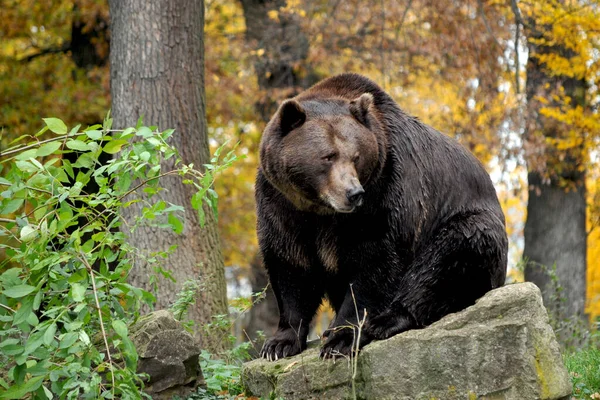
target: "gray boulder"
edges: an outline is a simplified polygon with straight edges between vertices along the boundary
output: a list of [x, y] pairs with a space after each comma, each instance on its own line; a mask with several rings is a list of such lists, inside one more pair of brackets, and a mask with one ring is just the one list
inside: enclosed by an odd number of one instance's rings
[[423, 399], [503, 399], [510, 400], [547, 399], [568, 399], [571, 392], [571, 385], [568, 373], [564, 366], [554, 333], [549, 324], [539, 289], [530, 283], [508, 285], [490, 292], [474, 305], [458, 313], [449, 315], [425, 329], [408, 331], [384, 341], [373, 342], [362, 350], [357, 360], [322, 361], [318, 357], [318, 345], [294, 357], [272, 362], [255, 360], [244, 365], [242, 378], [248, 392], [258, 396], [277, 396], [286, 400], [303, 399], [400, 399], [404, 400]]
[[144, 391], [149, 394], [155, 399], [170, 399], [175, 395], [184, 396], [195, 390], [198, 385], [205, 384], [199, 364], [199, 356], [201, 349], [192, 335], [185, 330], [180, 322], [175, 319], [168, 310], [160, 310], [144, 316], [130, 329], [130, 336], [139, 354], [138, 367], [138, 373], [147, 373], [149, 377]]

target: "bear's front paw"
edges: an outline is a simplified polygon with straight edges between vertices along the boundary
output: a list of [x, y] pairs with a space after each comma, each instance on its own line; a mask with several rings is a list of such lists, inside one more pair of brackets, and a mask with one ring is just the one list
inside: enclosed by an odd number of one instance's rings
[[278, 330], [273, 337], [266, 341], [263, 346], [260, 354], [262, 358], [265, 358], [270, 361], [275, 361], [279, 359], [295, 355], [306, 349], [306, 338], [300, 338], [295, 330], [290, 328], [288, 329]]
[[[320, 352], [320, 357], [325, 359], [350, 356], [354, 352], [356, 352], [356, 340], [359, 334], [356, 329], [349, 327], [338, 327], [326, 330], [323, 336], [327, 338]], [[360, 332], [360, 338], [359, 349], [371, 341], [370, 336], [364, 332]]]
[[365, 332], [375, 340], [385, 340], [397, 334], [417, 327], [416, 324], [412, 318], [407, 316], [394, 314], [390, 312], [384, 312], [370, 319], [369, 319], [365, 325]]

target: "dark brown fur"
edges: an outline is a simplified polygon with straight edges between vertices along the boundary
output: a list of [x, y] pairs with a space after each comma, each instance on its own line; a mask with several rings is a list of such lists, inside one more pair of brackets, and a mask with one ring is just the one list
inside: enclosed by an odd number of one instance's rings
[[344, 74], [323, 81], [293, 99], [284, 102], [264, 131], [260, 151], [261, 160], [256, 186], [259, 242], [280, 310], [279, 328], [275, 336], [266, 342], [262, 352], [265, 357], [276, 358], [296, 354], [305, 348], [308, 325], [325, 295], [337, 312], [323, 348], [323, 355], [348, 354], [352, 349], [353, 330], [340, 328], [357, 323], [356, 307], [361, 315], [367, 310], [367, 322], [361, 345], [410, 329], [425, 326], [447, 314], [468, 306], [486, 292], [503, 284], [506, 272], [507, 240], [502, 212], [490, 178], [480, 163], [457, 142], [405, 114], [387, 94], [367, 78], [354, 74]]

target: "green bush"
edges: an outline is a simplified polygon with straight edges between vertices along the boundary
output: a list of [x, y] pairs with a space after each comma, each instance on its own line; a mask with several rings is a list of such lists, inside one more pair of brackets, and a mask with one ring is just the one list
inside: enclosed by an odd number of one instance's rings
[[[182, 207], [158, 199], [160, 177], [174, 175], [197, 189], [191, 204], [204, 222], [203, 202], [209, 203], [215, 211], [217, 195], [211, 188], [215, 175], [236, 160], [232, 150], [220, 160], [221, 146], [203, 173], [191, 165], [184, 164], [177, 151], [167, 143], [174, 130], [157, 131], [156, 127], [137, 126], [121, 130], [111, 130], [112, 120], [108, 115], [103, 124], [80, 130], [79, 125], [70, 130], [60, 119], [45, 118], [46, 127], [36, 135], [18, 139], [34, 138], [30, 143], [13, 147], [1, 153], [0, 204], [0, 233], [5, 257], [0, 265], [0, 399], [95, 398], [141, 399], [142, 377], [136, 373], [137, 352], [128, 336], [128, 326], [137, 319], [143, 304], [152, 305], [155, 296], [126, 282], [134, 259], [142, 256], [141, 252], [127, 243], [126, 233], [142, 224], [183, 232]], [[142, 213], [124, 229], [121, 210], [143, 201]], [[161, 273], [168, 275], [160, 266], [170, 252], [158, 252], [143, 260]], [[163, 170], [160, 163], [171, 158], [173, 169]], [[103, 164], [100, 160], [103, 155], [120, 155]], [[91, 185], [97, 188], [89, 193], [85, 189]], [[136, 195], [141, 191], [148, 195], [144, 198]]]

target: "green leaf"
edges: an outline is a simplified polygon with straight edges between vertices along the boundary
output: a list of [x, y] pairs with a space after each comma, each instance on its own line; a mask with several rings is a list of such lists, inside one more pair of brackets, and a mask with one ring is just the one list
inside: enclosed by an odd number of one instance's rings
[[24, 350], [23, 346], [19, 344], [9, 344], [2, 347], [2, 354], [6, 356], [14, 356], [22, 354]]
[[102, 132], [98, 130], [88, 130], [90, 131], [85, 131], [85, 133], [90, 139], [95, 140], [99, 140], [102, 136]]
[[22, 151], [24, 152], [20, 153], [16, 156], [15, 155], [15, 159], [19, 161], [23, 161], [28, 160], [35, 157], [37, 152], [37, 149], [29, 149], [31, 150]]
[[26, 394], [34, 391], [38, 389], [41, 385], [45, 377], [46, 376], [43, 375], [39, 376], [33, 377], [26, 382], [18, 385], [14, 385], [4, 392], [0, 394], [0, 399], [20, 399], [24, 398]]
[[203, 207], [199, 207], [198, 210], [199, 223], [202, 228], [204, 227], [205, 223], [205, 213]]
[[33, 292], [36, 288], [32, 286], [25, 284], [20, 284], [22, 285], [13, 286], [6, 289], [2, 292], [5, 296], [12, 298], [21, 298]]
[[59, 348], [64, 349], [64, 348], [68, 348], [72, 346], [78, 338], [79, 336], [77, 332], [68, 332], [60, 339], [60, 343]]
[[29, 337], [26, 344], [25, 345], [25, 354], [30, 354], [40, 347], [42, 345], [43, 341], [43, 332], [37, 331], [32, 334]]
[[90, 168], [94, 165], [95, 161], [94, 157], [93, 157], [88, 153], [83, 153], [72, 166], [78, 168]]
[[126, 140], [113, 140], [109, 142], [103, 147], [103, 151], [109, 154], [114, 154], [120, 151], [123, 146], [128, 143]]
[[37, 149], [36, 156], [37, 157], [44, 157], [48, 155], [52, 154], [60, 148], [62, 144], [60, 141], [55, 141], [47, 143], [46, 143], [41, 146]]
[[174, 132], [176, 130], [172, 129], [167, 129], [161, 133], [162, 138], [166, 141]]
[[43, 119], [48, 128], [54, 133], [63, 135], [67, 133], [67, 127], [65, 123], [61, 120], [57, 118], [45, 118]]
[[70, 177], [72, 179], [74, 179], [74, 174], [70, 160], [62, 159], [63, 168]]
[[88, 126], [85, 130], [84, 128], [84, 132], [90, 130], [96, 130], [103, 127], [102, 126], [101, 124], [95, 124], [90, 126]]
[[136, 136], [140, 136], [144, 138], [147, 138], [153, 136], [153, 134], [151, 130], [147, 127], [143, 126], [144, 127], [139, 128], [136, 133]]
[[52, 323], [45, 332], [43, 338], [44, 345], [45, 344], [49, 346], [52, 342], [54, 340], [54, 336], [56, 332], [57, 328], [57, 324], [56, 323]]
[[127, 128], [121, 132], [121, 137], [125, 137], [134, 133], [136, 129], [132, 127], [128, 127], [130, 128]]
[[34, 299], [32, 307], [33, 310], [38, 310], [41, 304], [42, 299], [43, 295], [42, 291], [38, 291], [35, 296]]
[[83, 285], [78, 283], [72, 283], [71, 286], [71, 295], [74, 301], [79, 302], [83, 301], [85, 298], [86, 286]]
[[52, 400], [53, 398], [53, 394], [46, 386], [42, 386], [43, 390], [44, 390], [44, 394], [46, 395], [48, 400]]
[[128, 332], [127, 326], [126, 325], [123, 321], [119, 320], [113, 320], [112, 325], [113, 328], [118, 335], [122, 338], [127, 338]]
[[115, 185], [115, 187], [118, 192], [118, 193], [122, 193], [126, 192], [129, 188], [131, 184], [132, 180], [131, 179], [131, 174], [127, 173], [121, 175]]
[[8, 186], [12, 185], [12, 182], [11, 182], [5, 178], [1, 177], [0, 178], [0, 185], [4, 185]]
[[103, 129], [108, 131], [109, 130], [111, 129], [113, 120], [112, 119], [110, 116], [111, 114], [110, 108], [105, 117], [103, 123]]
[[77, 124], [79, 125], [74, 126], [69, 133], [68, 136], [74, 136], [79, 130], [81, 126], [81, 124]]
[[139, 156], [142, 161], [147, 162], [150, 158], [151, 156], [149, 152], [147, 151], [143, 151]]
[[26, 225], [21, 229], [20, 234], [20, 240], [24, 242], [28, 242], [34, 239], [38, 234], [37, 230], [33, 227], [30, 225]]
[[91, 150], [87, 143], [84, 142], [79, 140], [72, 139], [66, 142], [66, 147], [73, 150], [80, 151], [87, 151]]
[[143, 114], [138, 118], [135, 128], [137, 129], [135, 130], [140, 129], [141, 126], [142, 128], [143, 123], [143, 119], [144, 115]]
[[24, 199], [15, 199], [8, 201], [0, 213], [0, 214], [5, 215], [11, 214], [18, 210], [22, 205], [24, 203]]
[[17, 160], [15, 164], [20, 171], [27, 173], [32, 173], [38, 171], [38, 167], [37, 169], [31, 162], [23, 160]]
[[183, 232], [184, 226], [183, 224], [175, 214], [176, 213], [169, 213], [168, 217], [168, 221], [171, 226], [173, 230], [176, 234], [180, 234]]

